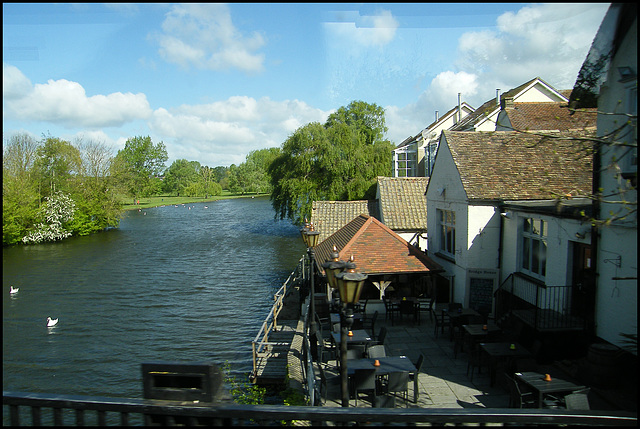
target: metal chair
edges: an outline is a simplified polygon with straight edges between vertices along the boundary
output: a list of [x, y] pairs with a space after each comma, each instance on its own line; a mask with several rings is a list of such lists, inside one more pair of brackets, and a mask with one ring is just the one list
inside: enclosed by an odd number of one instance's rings
[[475, 368], [478, 368], [479, 375], [483, 366], [488, 366], [489, 363], [488, 358], [482, 351], [479, 347], [475, 347], [469, 351], [469, 359], [467, 367], [467, 376], [469, 376], [469, 370], [471, 370], [470, 381], [473, 381], [473, 377]]
[[364, 320], [363, 323], [363, 329], [364, 329], [371, 333], [372, 338], [375, 338], [375, 324], [377, 320], [378, 315], [378, 311], [375, 311], [372, 317]]
[[[409, 373], [409, 380], [413, 382], [414, 382], [414, 388], [415, 386], [415, 381], [419, 376], [419, 374], [423, 365], [425, 357], [424, 354], [420, 354], [420, 355], [415, 365], [416, 367], [416, 372], [413, 374]], [[414, 397], [416, 403], [419, 396], [419, 389], [418, 389], [414, 391]]]
[[366, 353], [368, 358], [377, 358], [384, 357], [386, 356], [386, 352], [385, 347], [384, 345], [375, 345], [368, 347]]
[[564, 401], [567, 409], [576, 410], [590, 410], [590, 405], [588, 399], [588, 395], [590, 388], [579, 390], [565, 396]]
[[509, 390], [510, 397], [509, 408], [533, 408], [536, 406], [536, 402], [535, 395], [532, 393], [534, 392], [522, 390], [517, 380], [512, 377], [507, 373], [503, 373], [506, 382]]
[[393, 327], [394, 323], [396, 313], [400, 314], [399, 313], [399, 307], [395, 304], [388, 300], [389, 299], [384, 298], [383, 301], [384, 301], [385, 309], [385, 321], [389, 318]]
[[387, 329], [386, 326], [383, 326], [380, 330], [379, 334], [376, 341], [377, 344], [381, 344], [384, 345], [387, 333]]
[[402, 394], [402, 398], [407, 406], [408, 394], [409, 372], [392, 372], [386, 377], [382, 381], [381, 388], [381, 392], [393, 394], [397, 396], [396, 394], [400, 393]]
[[373, 405], [374, 403], [377, 392], [376, 373], [375, 369], [356, 369], [350, 378], [351, 386], [350, 384], [352, 396], [355, 400], [355, 404], [357, 407], [357, 401], [358, 397], [361, 392], [370, 392], [372, 395], [371, 401]]

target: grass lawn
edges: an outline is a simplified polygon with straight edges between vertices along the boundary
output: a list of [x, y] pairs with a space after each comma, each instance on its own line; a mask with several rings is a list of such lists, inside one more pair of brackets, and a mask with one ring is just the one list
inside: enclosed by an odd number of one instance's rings
[[246, 194], [242, 195], [232, 194], [223, 190], [223, 194], [218, 196], [209, 196], [208, 198], [200, 197], [183, 197], [163, 195], [141, 198], [139, 200], [139, 204], [133, 204], [133, 198], [123, 198], [123, 210], [133, 210], [156, 207], [167, 205], [185, 204], [190, 203], [214, 201], [224, 199], [253, 197], [258, 196], [266, 196], [269, 194]]

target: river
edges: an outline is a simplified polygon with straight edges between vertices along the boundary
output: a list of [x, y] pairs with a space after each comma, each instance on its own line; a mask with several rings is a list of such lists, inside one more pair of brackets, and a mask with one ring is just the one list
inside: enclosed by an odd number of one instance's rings
[[[251, 343], [273, 303], [273, 297], [305, 251], [297, 227], [288, 221], [276, 221], [268, 197], [224, 200], [125, 212], [119, 228], [85, 237], [74, 237], [60, 242], [3, 248], [3, 390], [142, 398], [141, 362], [210, 362], [222, 365], [228, 362], [233, 373], [244, 374], [251, 370]], [[48, 316], [60, 319], [56, 327], [48, 328], [45, 322]], [[10, 296], [10, 286], [21, 288], [18, 293]]]

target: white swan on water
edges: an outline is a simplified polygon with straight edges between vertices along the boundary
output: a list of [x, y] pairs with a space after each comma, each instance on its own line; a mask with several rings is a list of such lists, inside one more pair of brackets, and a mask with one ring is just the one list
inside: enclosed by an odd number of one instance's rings
[[20, 288], [15, 288], [12, 286], [10, 286], [10, 294], [14, 294], [18, 293], [19, 289]]
[[51, 317], [47, 317], [47, 327], [52, 327], [56, 325], [57, 324], [59, 319], [52, 319]]

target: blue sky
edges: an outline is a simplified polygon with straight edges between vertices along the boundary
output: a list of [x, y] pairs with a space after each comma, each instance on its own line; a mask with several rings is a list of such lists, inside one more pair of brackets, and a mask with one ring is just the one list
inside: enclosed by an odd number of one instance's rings
[[456, 105], [458, 92], [473, 108], [494, 97], [497, 88], [504, 92], [538, 76], [558, 89], [571, 89], [609, 3], [561, 4], [482, 3], [332, 4], [327, 3], [239, 4], [3, 4], [3, 142], [16, 132], [59, 137], [72, 142], [82, 139], [102, 142], [119, 151], [130, 136], [147, 136], [166, 145], [170, 164], [177, 159], [185, 159], [213, 167], [243, 163], [249, 151], [280, 146], [294, 130], [312, 121], [324, 122], [330, 113], [356, 99], [385, 107], [389, 139], [396, 144], [433, 123], [436, 109], [442, 114]]

